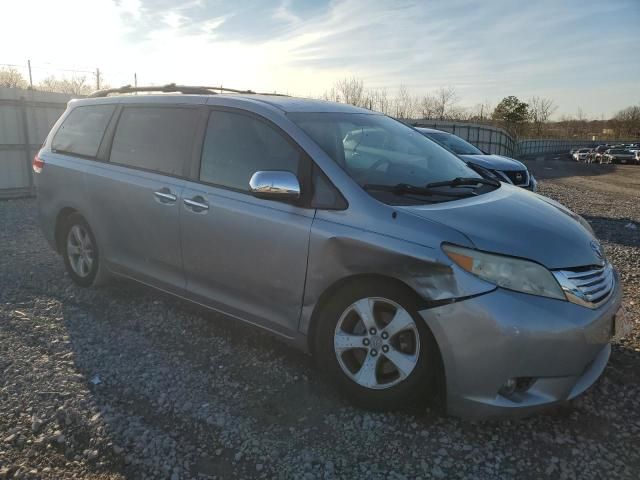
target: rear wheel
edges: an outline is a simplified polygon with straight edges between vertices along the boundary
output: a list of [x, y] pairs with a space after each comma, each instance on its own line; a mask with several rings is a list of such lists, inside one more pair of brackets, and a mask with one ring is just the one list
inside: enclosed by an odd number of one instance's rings
[[323, 311], [318, 332], [316, 352], [320, 366], [331, 375], [342, 391], [354, 403], [365, 408], [376, 410], [386, 410], [402, 407], [435, 394], [436, 380], [440, 365], [436, 342], [428, 328], [417, 313], [414, 299], [410, 292], [394, 284], [384, 284], [355, 286], [339, 293]]
[[65, 266], [68, 273], [72, 280], [78, 285], [86, 287], [93, 285], [104, 276], [101, 272], [100, 258], [98, 246], [94, 235], [85, 219], [77, 213], [74, 213], [65, 218], [60, 239]]

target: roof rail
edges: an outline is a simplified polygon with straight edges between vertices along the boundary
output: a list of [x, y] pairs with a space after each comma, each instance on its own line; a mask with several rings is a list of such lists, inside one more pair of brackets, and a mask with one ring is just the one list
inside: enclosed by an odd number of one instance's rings
[[[178, 85], [174, 83], [161, 86], [146, 86], [134, 87], [130, 85], [126, 85], [121, 87], [95, 91], [87, 97], [91, 98], [106, 97], [111, 94], [121, 94], [141, 92], [176, 93], [189, 94], [211, 95], [218, 93], [227, 92], [245, 94], [256, 94], [256, 92], [249, 90], [241, 90], [223, 87], [194, 86]], [[283, 94], [269, 93], [266, 95], [272, 95], [285, 96]]]

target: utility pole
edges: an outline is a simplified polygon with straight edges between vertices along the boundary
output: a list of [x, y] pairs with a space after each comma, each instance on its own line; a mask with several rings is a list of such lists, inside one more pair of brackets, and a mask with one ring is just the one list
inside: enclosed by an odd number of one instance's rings
[[96, 68], [96, 90], [99, 90], [100, 88], [100, 72], [99, 68]]
[[138, 86], [137, 77], [137, 73], [134, 73], [134, 87], [137, 87]]
[[28, 60], [28, 67], [29, 79], [30, 89], [33, 89], [32, 74], [31, 63], [29, 58]]

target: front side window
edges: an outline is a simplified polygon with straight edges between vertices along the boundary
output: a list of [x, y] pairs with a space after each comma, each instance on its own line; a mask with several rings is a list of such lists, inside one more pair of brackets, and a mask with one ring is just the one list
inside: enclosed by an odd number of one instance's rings
[[373, 184], [392, 186], [399, 184], [409, 184], [421, 187], [432, 182], [448, 181], [458, 177], [467, 177], [480, 178], [480, 176], [458, 157], [440, 145], [407, 126], [386, 116], [375, 114], [349, 113], [290, 113], [288, 117], [303, 130], [339, 165], [362, 187]]
[[301, 152], [296, 148], [278, 131], [266, 123], [250, 115], [226, 111], [213, 111], [210, 116], [203, 148], [199, 180], [212, 184], [248, 192], [250, 178], [255, 172], [263, 170], [284, 170], [297, 174], [300, 162]]
[[119, 119], [112, 146], [110, 161], [119, 164], [144, 169], [175, 176], [183, 176], [184, 167], [191, 157], [198, 118], [196, 109], [173, 107], [125, 107]]
[[115, 105], [93, 105], [89, 106], [80, 106], [73, 109], [65, 119], [56, 133], [52, 143], [52, 149], [56, 151], [74, 154], [89, 157], [96, 157], [106, 128], [115, 109]]

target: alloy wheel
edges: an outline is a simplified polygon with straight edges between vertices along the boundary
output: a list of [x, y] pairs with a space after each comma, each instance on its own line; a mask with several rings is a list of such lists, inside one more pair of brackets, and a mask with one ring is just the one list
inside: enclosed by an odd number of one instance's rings
[[342, 314], [337, 324], [334, 335], [334, 351], [342, 371], [353, 381], [363, 387], [373, 389], [384, 389], [392, 387], [407, 378], [414, 370], [418, 362], [420, 351], [420, 339], [418, 329], [412, 316], [402, 307], [394, 301], [380, 297], [367, 297], [354, 302]]
[[77, 275], [82, 278], [86, 278], [91, 272], [94, 261], [94, 254], [95, 250], [90, 236], [87, 230], [81, 225], [75, 224], [69, 231], [67, 238], [67, 254], [70, 266]]

